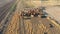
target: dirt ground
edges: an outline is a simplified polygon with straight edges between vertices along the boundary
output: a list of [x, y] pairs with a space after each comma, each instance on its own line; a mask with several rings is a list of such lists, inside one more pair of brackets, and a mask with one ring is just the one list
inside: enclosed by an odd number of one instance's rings
[[60, 7], [58, 6], [55, 6], [51, 7], [47, 7], [46, 10], [47, 14], [48, 13], [50, 17], [52, 17], [60, 23]]

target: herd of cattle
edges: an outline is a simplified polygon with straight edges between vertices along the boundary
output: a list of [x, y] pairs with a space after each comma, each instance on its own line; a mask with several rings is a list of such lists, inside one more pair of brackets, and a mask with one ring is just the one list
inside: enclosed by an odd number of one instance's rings
[[28, 11], [23, 10], [25, 11], [21, 11], [21, 16], [25, 16], [30, 17], [32, 14], [34, 17], [38, 17], [39, 15], [43, 18], [44, 16], [45, 18], [47, 14], [44, 10], [46, 9], [44, 8], [35, 8], [31, 9], [26, 10]]

